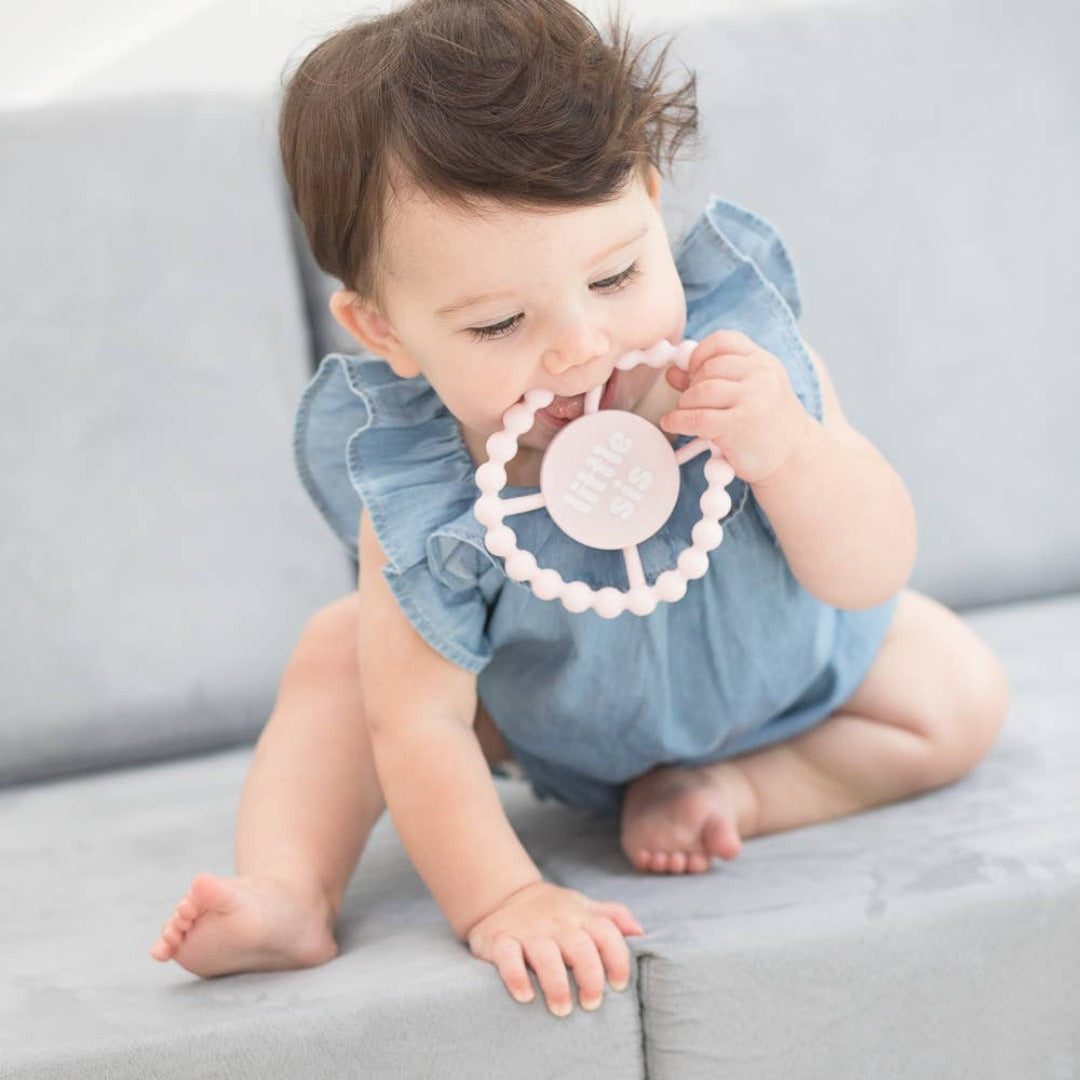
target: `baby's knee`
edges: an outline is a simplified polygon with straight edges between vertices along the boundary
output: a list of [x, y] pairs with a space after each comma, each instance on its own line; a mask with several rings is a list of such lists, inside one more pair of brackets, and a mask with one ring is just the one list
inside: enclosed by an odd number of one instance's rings
[[305, 624], [296, 648], [289, 662], [287, 674], [303, 679], [314, 677], [324, 679], [336, 676], [354, 677], [358, 669], [357, 644], [357, 594], [351, 593], [321, 609]]
[[972, 771], [986, 756], [993, 745], [1006, 718], [1009, 706], [1009, 682], [1002, 665], [988, 646], [972, 634], [971, 647], [950, 658], [948, 691], [943, 696], [943, 709], [940, 736], [938, 740], [942, 766], [947, 774], [946, 779], [956, 779]]

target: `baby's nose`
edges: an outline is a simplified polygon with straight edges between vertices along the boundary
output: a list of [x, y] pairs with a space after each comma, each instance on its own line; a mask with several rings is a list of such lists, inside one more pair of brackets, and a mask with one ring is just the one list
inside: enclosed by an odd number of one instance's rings
[[554, 376], [559, 376], [571, 369], [605, 357], [609, 350], [609, 342], [606, 335], [601, 328], [580, 322], [564, 325], [563, 331], [559, 336], [544, 352], [542, 362], [546, 370]]

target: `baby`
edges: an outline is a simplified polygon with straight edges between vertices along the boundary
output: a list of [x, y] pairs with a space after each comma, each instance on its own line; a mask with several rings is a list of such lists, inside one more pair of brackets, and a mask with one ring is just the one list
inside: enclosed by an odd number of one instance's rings
[[[887, 461], [846, 419], [824, 362], [797, 332], [800, 298], [787, 247], [764, 219], [715, 197], [673, 253], [660, 216], [660, 172], [695, 126], [694, 80], [670, 87], [663, 54], [638, 50], [618, 27], [606, 39], [566, 0], [416, 0], [338, 32], [308, 55], [289, 82], [280, 119], [281, 148], [295, 204], [318, 263], [342, 282], [330, 310], [365, 353], [327, 358], [304, 395], [297, 424], [297, 463], [317, 506], [359, 559], [358, 591], [318, 614], [304, 631], [256, 750], [239, 809], [233, 878], [198, 875], [150, 952], [200, 975], [322, 964], [337, 953], [332, 931], [350, 875], [383, 808], [454, 932], [497, 971], [517, 1001], [533, 998], [532, 971], [551, 1013], [572, 1011], [570, 972], [585, 1010], [629, 982], [628, 936], [645, 933], [626, 906], [546, 882], [508, 823], [491, 776], [511, 762], [539, 794], [618, 819], [622, 851], [643, 873], [704, 873], [715, 858], [733, 859], [748, 838], [836, 818], [955, 781], [985, 756], [1007, 712], [1007, 683], [992, 652], [947, 608], [905, 587], [916, 552], [916, 525], [909, 493]], [[609, 620], [538, 599], [485, 550], [474, 471], [505, 411], [533, 388], [554, 392], [507, 467], [509, 494], [536, 489], [543, 450], [601, 384], [605, 406], [634, 412], [658, 426], [675, 446], [711, 439], [735, 471], [723, 543], [680, 601]], [[538, 510], [512, 519], [520, 544], [567, 579], [624, 588], [620, 553], [582, 549]], [[683, 464], [680, 498], [668, 523], [639, 549], [648, 581], [674, 565], [700, 513], [701, 458]], [[687, 370], [614, 369], [625, 351], [696, 339]]]

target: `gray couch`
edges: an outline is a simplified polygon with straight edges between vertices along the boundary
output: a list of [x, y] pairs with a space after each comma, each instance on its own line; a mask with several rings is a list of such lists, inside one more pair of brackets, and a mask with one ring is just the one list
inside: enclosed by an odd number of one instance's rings
[[147, 948], [196, 871], [229, 872], [232, 823], [252, 741], [269, 711], [283, 664], [308, 616], [351, 586], [350, 563], [301, 492], [289, 453], [293, 406], [317, 356], [335, 346], [324, 311], [327, 284], [299, 255], [274, 154], [274, 102], [182, 97], [50, 108], [0, 116], [4, 200], [0, 209], [0, 357], [3, 640], [0, 673], [0, 1077], [824, 1077], [1080, 1077], [1080, 454], [1074, 417], [1080, 394], [1080, 66], [1080, 19], [1071, 0], [919, 2], [741, 10], [684, 31], [679, 52], [699, 70], [705, 153], [669, 191], [665, 210], [676, 235], [713, 190], [772, 219], [789, 243], [801, 279], [804, 334], [829, 363], [850, 418], [878, 444], [907, 480], [920, 514], [921, 552], [913, 584], [962, 610], [1002, 656], [1013, 685], [1010, 719], [987, 761], [956, 786], [850, 819], [751, 841], [737, 861], [692, 879], [639, 876], [623, 860], [612, 824], [536, 799], [516, 780], [498, 781], [510, 818], [549, 879], [627, 903], [643, 922], [630, 989], [563, 1021], [512, 1001], [492, 970], [453, 938], [384, 818], [363, 858], [340, 919], [341, 956], [317, 970], [199, 980], [149, 959]]

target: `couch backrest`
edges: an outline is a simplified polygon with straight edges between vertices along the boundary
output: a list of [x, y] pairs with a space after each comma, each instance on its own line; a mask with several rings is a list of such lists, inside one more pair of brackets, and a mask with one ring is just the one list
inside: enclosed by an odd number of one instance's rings
[[920, 554], [913, 583], [960, 607], [1080, 588], [1080, 444], [1075, 417], [1080, 396], [1080, 63], [1080, 20], [1073, 0], [1032, 0], [1022, 5], [989, 0], [862, 0], [809, 7], [745, 6], [740, 13], [689, 28], [680, 38], [679, 54], [697, 70], [707, 157], [678, 171], [679, 187], [669, 207], [676, 232], [712, 190], [771, 219], [788, 242], [802, 286], [804, 335], [828, 363], [849, 418], [878, 445], [906, 479], [920, 515]]
[[351, 585], [347, 560], [303, 494], [291, 460], [292, 414], [309, 370], [310, 343], [276, 164], [273, 115], [267, 104], [218, 97], [100, 104], [0, 114], [4, 198], [0, 203], [0, 461], [0, 501], [5, 525], [0, 543], [0, 589], [6, 614], [0, 626], [0, 783], [217, 747], [250, 738], [267, 716], [285, 660], [309, 613]]
[[[352, 584], [348, 563], [295, 480], [290, 451], [293, 410], [314, 353], [341, 346], [324, 314], [327, 279], [295, 264], [274, 146], [274, 105], [217, 97], [114, 102], [0, 115], [5, 198], [0, 203], [0, 459], [5, 528], [0, 545], [0, 590], [8, 612], [0, 630], [0, 783], [193, 751], [250, 739], [267, 715], [284, 661], [307, 615]], [[804, 334], [828, 362], [851, 420], [874, 439], [908, 481], [920, 513], [921, 551], [914, 583], [958, 607], [1080, 588], [1079, 447], [1072, 414], [1080, 392], [1076, 179], [1080, 174], [1080, 83], [1076, 19], [1068, 0], [1034, 0], [1021, 7], [977, 0], [868, 2], [815, 9], [746, 6], [683, 32], [677, 50], [698, 72], [706, 157], [679, 170], [664, 209], [676, 236], [714, 191], [771, 219], [788, 242], [802, 284]]]

